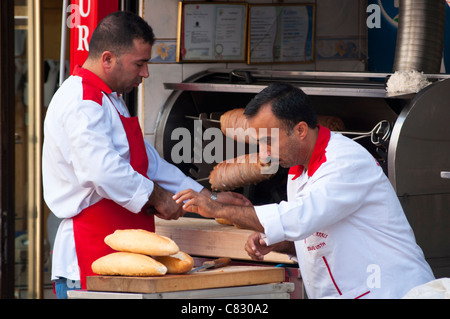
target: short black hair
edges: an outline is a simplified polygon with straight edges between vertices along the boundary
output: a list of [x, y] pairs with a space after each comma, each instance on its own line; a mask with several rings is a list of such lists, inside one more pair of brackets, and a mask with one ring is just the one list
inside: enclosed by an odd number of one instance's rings
[[290, 135], [293, 129], [299, 122], [304, 121], [311, 128], [315, 128], [317, 125], [317, 116], [313, 108], [309, 98], [301, 89], [290, 84], [282, 82], [275, 82], [264, 89], [251, 100], [246, 107], [244, 113], [249, 119], [255, 116], [263, 105], [270, 103], [273, 114], [284, 123], [287, 134]]
[[145, 43], [154, 44], [155, 38], [153, 31], [149, 24], [139, 16], [133, 13], [124, 11], [118, 11], [110, 14], [100, 21], [93, 33], [89, 45], [89, 56], [93, 58], [99, 58], [103, 52], [110, 51], [119, 56], [134, 46], [134, 40], [137, 39], [143, 40]]

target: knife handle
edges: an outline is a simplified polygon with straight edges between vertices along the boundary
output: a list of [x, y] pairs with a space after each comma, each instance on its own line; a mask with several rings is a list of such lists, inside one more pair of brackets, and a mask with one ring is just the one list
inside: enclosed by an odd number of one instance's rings
[[227, 257], [222, 257], [224, 258], [219, 258], [215, 260], [204, 262], [203, 265], [207, 266], [207, 268], [213, 269], [226, 266], [227, 265], [231, 262], [231, 259]]

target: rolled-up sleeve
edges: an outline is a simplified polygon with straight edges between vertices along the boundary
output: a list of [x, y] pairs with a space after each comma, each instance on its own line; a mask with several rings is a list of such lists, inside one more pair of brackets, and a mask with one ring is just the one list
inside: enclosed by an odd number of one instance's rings
[[280, 216], [279, 208], [280, 204], [269, 204], [267, 205], [259, 206], [255, 206], [255, 211], [259, 220], [265, 231], [263, 240], [264, 239], [267, 245], [270, 245], [274, 243], [280, 242], [285, 240], [285, 232]]

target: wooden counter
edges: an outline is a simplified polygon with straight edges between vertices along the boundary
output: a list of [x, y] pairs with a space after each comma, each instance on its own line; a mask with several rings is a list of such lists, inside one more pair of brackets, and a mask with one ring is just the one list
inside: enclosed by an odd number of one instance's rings
[[[183, 217], [177, 220], [166, 221], [155, 217], [156, 233], [173, 239], [178, 245], [180, 250], [194, 256], [215, 257], [229, 257], [233, 259], [246, 260], [251, 260], [244, 248], [247, 239], [253, 231], [235, 228], [237, 227], [218, 224], [215, 220], [196, 218]], [[264, 262], [290, 264], [294, 264], [287, 255], [273, 252], [265, 256]]]
[[287, 299], [291, 298], [291, 294], [294, 290], [294, 283], [277, 283], [257, 285], [219, 288], [193, 290], [155, 293], [135, 293], [113, 292], [98, 291], [76, 290], [71, 290], [67, 292], [69, 299], [181, 299], [185, 300], [198, 299]]
[[184, 274], [167, 274], [163, 276], [138, 277], [126, 276], [87, 276], [87, 291], [138, 293], [158, 293], [195, 290], [243, 286], [249, 286], [274, 283], [283, 283], [285, 279], [285, 271], [283, 267], [251, 266], [226, 266], [226, 267]]

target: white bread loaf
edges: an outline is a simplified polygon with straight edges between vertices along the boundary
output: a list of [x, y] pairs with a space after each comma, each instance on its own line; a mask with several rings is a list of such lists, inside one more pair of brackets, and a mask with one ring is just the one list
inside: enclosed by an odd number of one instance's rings
[[174, 255], [166, 256], [154, 256], [154, 259], [161, 263], [167, 267], [167, 274], [180, 274], [185, 273], [189, 271], [193, 268], [194, 262], [192, 257], [186, 253], [180, 251]]
[[166, 266], [148, 256], [144, 255], [126, 252], [115, 252], [100, 258], [93, 262], [91, 267], [93, 272], [99, 275], [111, 275], [134, 276], [161, 276], [166, 274], [167, 270]]
[[176, 254], [179, 250], [179, 248], [173, 240], [167, 237], [156, 234], [155, 233], [140, 229], [129, 229], [125, 230], [117, 230], [112, 234], [105, 237], [105, 243], [113, 249], [117, 251], [125, 252], [129, 252], [147, 255], [160, 256], [166, 256]]

